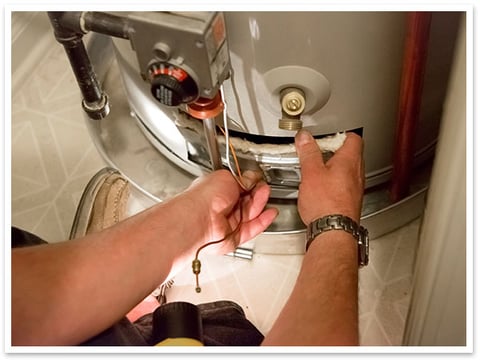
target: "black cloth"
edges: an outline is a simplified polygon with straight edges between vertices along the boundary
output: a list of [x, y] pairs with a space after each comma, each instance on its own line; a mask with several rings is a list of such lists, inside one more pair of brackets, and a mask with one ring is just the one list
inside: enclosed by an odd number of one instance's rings
[[30, 246], [38, 245], [43, 244], [47, 244], [47, 242], [39, 237], [31, 233], [13, 226], [11, 229], [11, 247], [14, 248]]
[[[264, 337], [256, 327], [247, 319], [241, 306], [231, 301], [225, 301], [223, 300], [197, 305], [200, 311], [202, 321], [204, 346], [256, 346], [260, 345]], [[132, 323], [125, 316], [109, 328], [85, 342], [78, 345], [87, 346], [152, 346], [156, 343], [152, 336], [152, 314], [146, 314], [136, 321]], [[31, 246], [41, 244], [46, 244], [47, 242], [35, 235], [12, 226], [12, 248], [17, 247]]]
[[[222, 300], [214, 302], [201, 304], [197, 305], [201, 313], [203, 332], [203, 343], [207, 346], [256, 346], [260, 345], [264, 337], [258, 330], [245, 316], [243, 309], [236, 302]], [[152, 337], [153, 317], [151, 313], [143, 316], [133, 323], [126, 318], [124, 318], [112, 327], [80, 345], [89, 346], [120, 345], [133, 346], [154, 346], [157, 342]]]

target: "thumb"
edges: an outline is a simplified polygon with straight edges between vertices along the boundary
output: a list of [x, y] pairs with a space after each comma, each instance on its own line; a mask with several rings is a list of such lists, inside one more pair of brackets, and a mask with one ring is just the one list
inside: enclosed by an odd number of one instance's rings
[[257, 183], [263, 179], [263, 175], [261, 171], [247, 170], [242, 173], [242, 181], [244, 186], [246, 187], [247, 191], [248, 191], [254, 188]]
[[302, 129], [295, 135], [295, 144], [300, 164], [301, 169], [302, 177], [307, 177], [311, 174], [311, 176], [318, 175], [318, 172], [324, 168], [323, 156], [321, 151], [312, 135], [306, 130]]

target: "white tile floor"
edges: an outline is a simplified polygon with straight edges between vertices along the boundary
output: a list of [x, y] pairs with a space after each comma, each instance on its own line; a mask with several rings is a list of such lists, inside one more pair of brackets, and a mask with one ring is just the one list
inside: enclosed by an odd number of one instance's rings
[[[52, 242], [62, 241], [68, 237], [78, 201], [88, 181], [104, 164], [90, 139], [80, 105], [80, 98], [74, 78], [62, 48], [57, 44], [52, 36], [39, 59], [34, 72], [29, 74], [28, 81], [16, 88], [12, 95], [12, 124], [11, 157], [12, 205], [11, 212], [13, 225], [26, 229]], [[360, 271], [360, 332], [362, 345], [401, 345], [404, 325], [409, 303], [413, 262], [417, 245], [418, 219], [411, 224], [371, 242], [371, 264]], [[196, 298], [196, 302], [215, 300], [219, 298], [230, 298], [238, 300], [252, 320], [263, 331], [268, 331], [286, 297], [280, 295], [271, 299], [275, 306], [257, 300], [276, 293], [281, 286], [287, 294], [294, 282], [301, 256], [269, 256], [256, 254], [253, 260], [257, 266], [268, 260], [267, 274], [259, 280], [258, 273], [252, 271], [252, 262], [224, 257], [212, 259], [211, 264], [221, 262], [221, 266], [243, 276], [236, 276], [237, 286], [221, 279], [211, 282], [212, 292], [204, 291], [202, 297], [210, 293], [209, 298]], [[190, 270], [176, 277], [176, 286], [168, 293], [171, 298], [182, 298], [187, 301], [192, 295], [194, 288]], [[209, 286], [212, 276], [206, 264], [203, 279], [205, 289]], [[255, 298], [246, 293], [246, 286], [255, 289]], [[12, 38], [19, 30], [22, 26], [16, 26]], [[24, 76], [17, 72], [11, 76]], [[290, 269], [286, 277], [285, 269]]]

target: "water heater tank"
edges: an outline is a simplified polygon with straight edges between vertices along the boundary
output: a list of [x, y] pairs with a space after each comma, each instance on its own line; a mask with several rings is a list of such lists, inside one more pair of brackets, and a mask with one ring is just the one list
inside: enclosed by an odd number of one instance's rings
[[[297, 89], [305, 95], [305, 105], [301, 118], [304, 127], [318, 138], [344, 131], [355, 131], [363, 136], [367, 192], [385, 184], [391, 177], [395, 138], [407, 21], [407, 13], [403, 12], [227, 12], [223, 14], [225, 22], [231, 71], [222, 88], [231, 139], [236, 145], [241, 168], [261, 168], [272, 187], [272, 199], [295, 200], [299, 181], [298, 159], [293, 146], [295, 131], [279, 128], [279, 120], [282, 116], [281, 97], [282, 90], [289, 88]], [[142, 79], [136, 54], [128, 40], [113, 39], [115, 57], [130, 111], [138, 126], [151, 144], [170, 161], [187, 173], [195, 177], [211, 170], [208, 151], [200, 120], [192, 118], [181, 108], [162, 105], [151, 94], [150, 84]], [[420, 166], [433, 156], [447, 87], [459, 20], [459, 13], [433, 12], [432, 17], [418, 126], [414, 143], [414, 166]], [[107, 132], [98, 129], [95, 136], [104, 148], [111, 146], [118, 153], [118, 138], [107, 139]], [[113, 165], [119, 168], [131, 166], [124, 160], [121, 164], [113, 161]], [[218, 125], [223, 126], [221, 114], [216, 120]], [[297, 216], [296, 229], [303, 226]], [[225, 160], [226, 151], [221, 148], [221, 154]], [[390, 206], [389, 202], [382, 199], [384, 206]], [[134, 178], [143, 170], [135, 170]], [[189, 12], [178, 16], [192, 16]]]
[[[396, 120], [397, 116], [406, 22], [406, 13], [399, 12], [226, 12], [225, 17], [232, 70], [230, 78], [222, 85], [230, 127], [235, 137], [257, 144], [265, 144], [265, 154], [257, 148], [252, 154], [247, 151], [240, 156], [246, 160], [263, 161], [280, 174], [292, 164], [296, 155], [267, 150], [272, 146], [292, 143], [295, 132], [279, 128], [278, 122], [281, 117], [280, 90], [290, 87], [301, 89], [305, 93], [306, 105], [302, 117], [304, 127], [318, 137], [339, 132], [354, 130], [363, 135], [367, 188], [387, 180], [391, 173]], [[126, 40], [115, 40], [117, 59], [120, 65], [131, 105], [148, 134], [158, 141], [157, 146], [161, 151], [176, 154], [175, 161], [190, 172], [200, 174], [203, 168], [208, 168], [207, 152], [203, 149], [201, 134], [194, 134], [195, 123], [188, 124], [188, 119], [176, 109], [160, 105], [150, 94], [149, 85], [140, 78], [135, 54]], [[448, 14], [439, 13], [433, 18], [429, 51], [416, 149], [417, 158], [432, 152], [437, 135], [456, 32], [447, 30], [457, 25]]]

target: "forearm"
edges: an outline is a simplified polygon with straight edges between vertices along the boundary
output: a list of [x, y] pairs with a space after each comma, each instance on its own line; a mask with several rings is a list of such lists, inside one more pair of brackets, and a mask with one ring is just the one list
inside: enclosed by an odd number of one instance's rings
[[113, 227], [81, 239], [56, 244], [20, 249], [12, 251], [12, 344], [75, 344], [85, 340], [113, 324], [145, 297], [173, 271], [187, 260], [192, 259], [201, 237], [205, 237], [200, 230], [204, 221], [199, 210], [186, 217], [185, 209], [193, 209], [192, 199], [182, 195], [171, 202], [155, 206]]
[[320, 235], [313, 241], [306, 254], [297, 281], [291, 295], [271, 330], [266, 336], [263, 345], [358, 345], [358, 323], [357, 286], [358, 272], [356, 243], [351, 235], [342, 231], [331, 231]]

